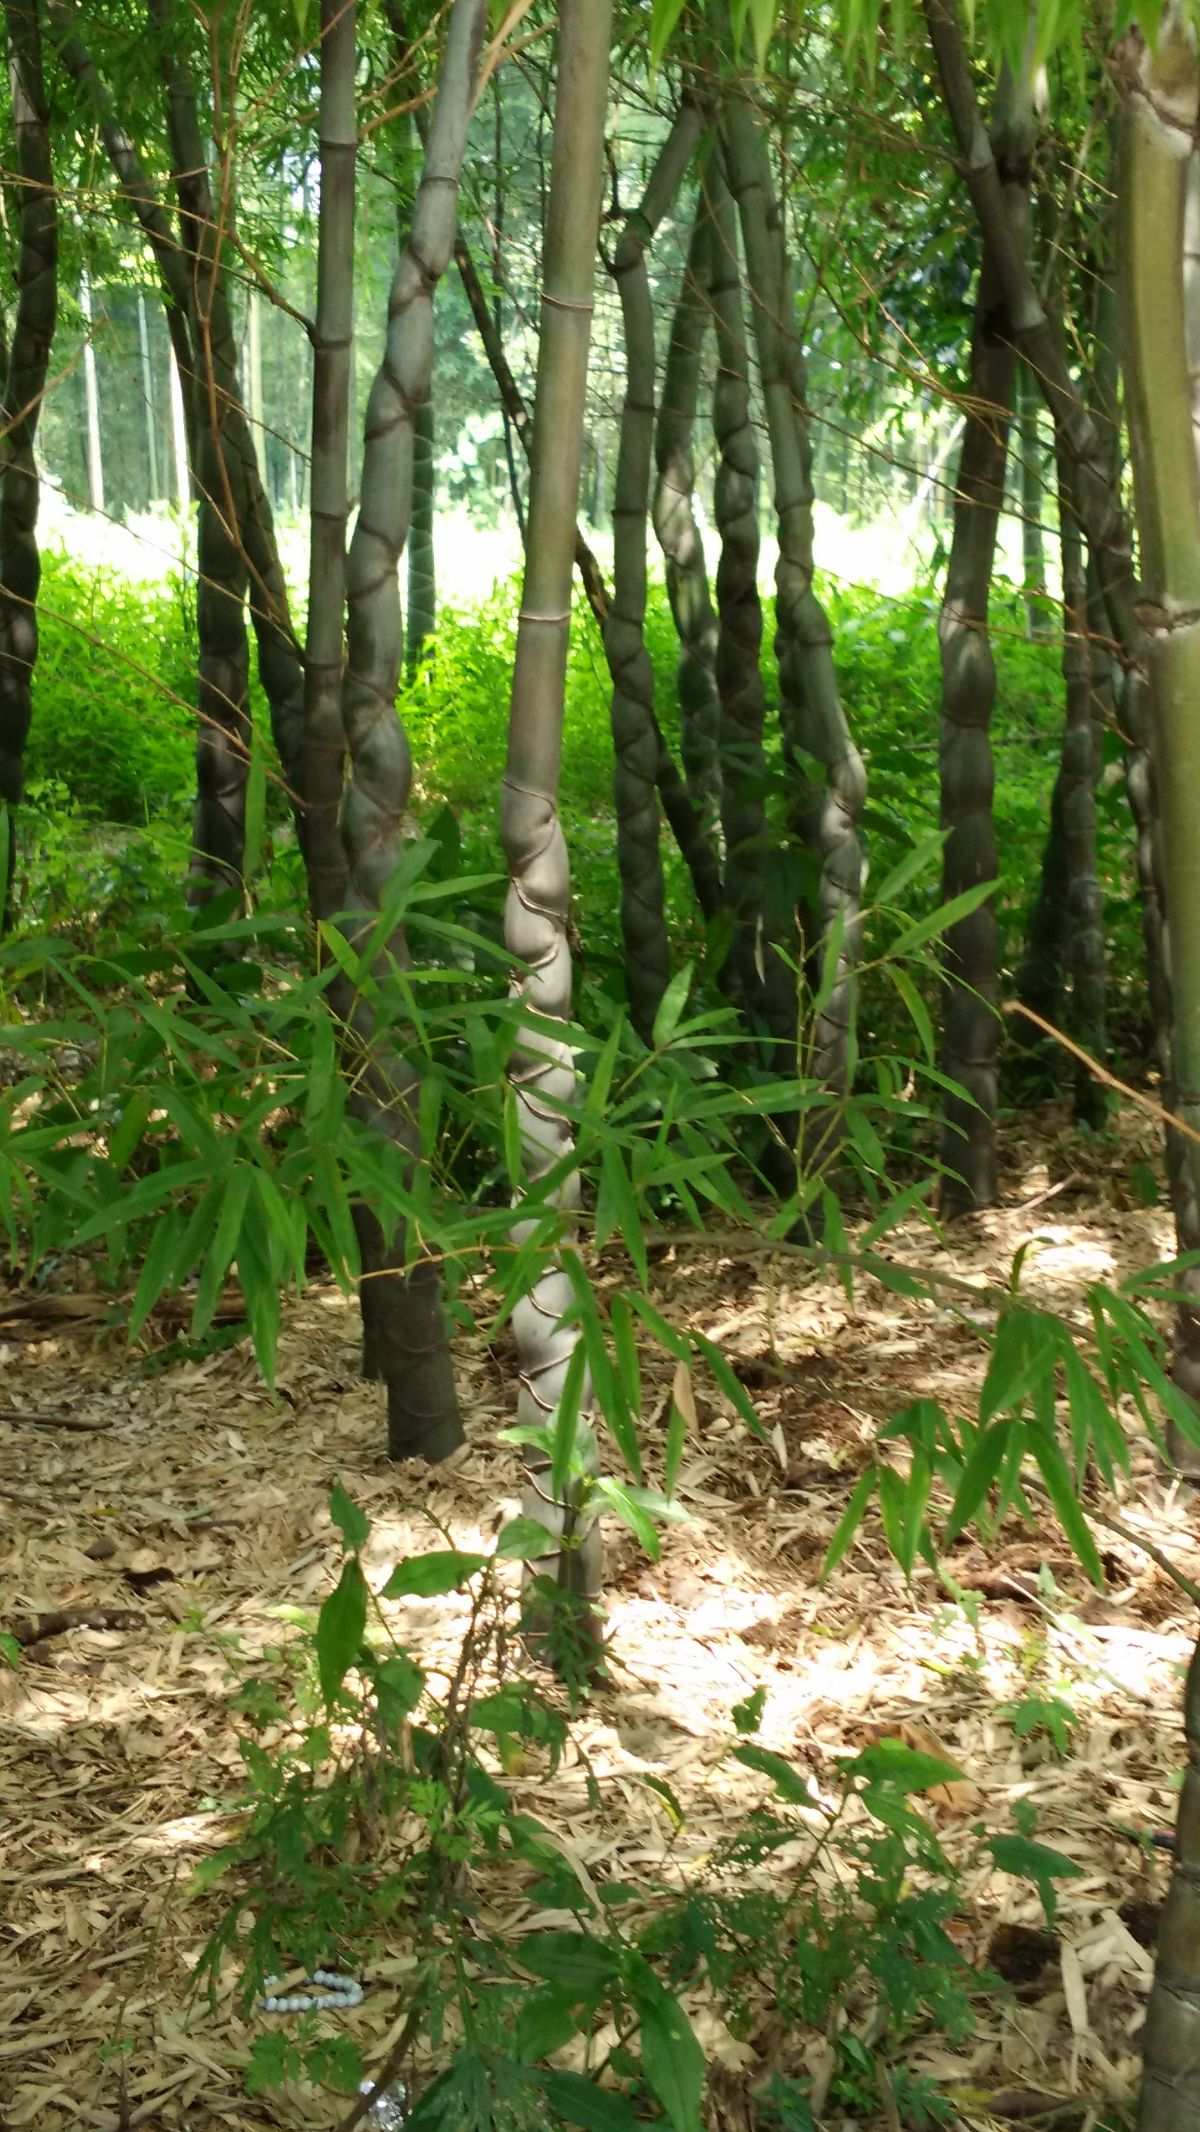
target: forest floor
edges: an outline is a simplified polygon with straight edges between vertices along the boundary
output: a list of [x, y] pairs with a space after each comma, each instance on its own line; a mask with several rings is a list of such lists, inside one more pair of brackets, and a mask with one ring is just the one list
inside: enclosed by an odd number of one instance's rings
[[[1055, 1938], [1028, 1938], [1043, 1922], [1034, 1891], [991, 1871], [972, 1875], [968, 1953], [1010, 1968], [1010, 1991], [986, 1998], [967, 2043], [918, 2042], [909, 2060], [949, 2086], [992, 2097], [963, 2126], [999, 2125], [1004, 2098], [1061, 2097], [1055, 2126], [1120, 2125], [1133, 2088], [1157, 1903], [1167, 1871], [1118, 1832], [1171, 1826], [1181, 1760], [1180, 1675], [1195, 1628], [1169, 1579], [1122, 1541], [1106, 1548], [1109, 1590], [1092, 1592], [1053, 1533], [1010, 1531], [991, 1561], [966, 1550], [955, 1561], [960, 1583], [984, 1591], [977, 1631], [924, 1571], [908, 1592], [872, 1524], [825, 1589], [816, 1580], [823, 1552], [880, 1422], [917, 1396], [974, 1402], [990, 1326], [865, 1284], [852, 1310], [834, 1281], [800, 1282], [793, 1261], [740, 1261], [688, 1252], [658, 1264], [662, 1306], [721, 1342], [754, 1395], [772, 1441], [760, 1444], [704, 1389], [679, 1488], [691, 1522], [670, 1530], [656, 1565], [618, 1527], [610, 1551], [613, 1672], [576, 1727], [606, 1802], [595, 1812], [573, 1748], [556, 1774], [513, 1778], [516, 1791], [595, 1877], [685, 1873], [763, 1792], [762, 1779], [728, 1759], [732, 1705], [764, 1688], [763, 1743], [819, 1775], [847, 1750], [889, 1733], [950, 1756], [967, 1779], [929, 1804], [949, 1849], [979, 1820], [1004, 1830], [1018, 1797], [1036, 1805], [1039, 1837], [1084, 1867], [1062, 1886]], [[335, 1475], [372, 1517], [371, 1574], [433, 1543], [429, 1510], [467, 1547], [485, 1545], [518, 1481], [516, 1453], [495, 1440], [512, 1413], [506, 1358], [465, 1342], [459, 1360], [473, 1451], [459, 1470], [419, 1478], [386, 1465], [377, 1392], [356, 1382], [356, 1310], [336, 1293], [315, 1287], [288, 1316], [276, 1397], [265, 1394], [244, 1346], [156, 1374], [93, 1324], [0, 1311], [6, 1406], [0, 1411], [0, 1628], [54, 1609], [114, 1609], [126, 1625], [47, 1636], [0, 1678], [0, 2124], [44, 2131], [337, 2125], [347, 2105], [299, 2092], [247, 2100], [241, 2078], [250, 2033], [229, 2002], [188, 2001], [188, 1978], [220, 1897], [189, 1893], [190, 1872], [234, 1827], [228, 1809], [242, 1770], [230, 1698], [250, 1656], [280, 1639], [278, 1607], [315, 1605], [330, 1587], [339, 1552], [326, 1507]], [[1154, 1133], [1138, 1121], [1091, 1153], [1067, 1132], [1032, 1143], [1019, 1119], [1008, 1132], [1005, 1206], [956, 1232], [948, 1250], [914, 1228], [891, 1251], [982, 1283], [1006, 1280], [1014, 1249], [1033, 1238], [1023, 1283], [1032, 1298], [1069, 1311], [1088, 1285], [1170, 1254], [1163, 1212], [1138, 1208], [1127, 1180]], [[1122, 1515], [1200, 1575], [1197, 1514], [1143, 1458]], [[738, 2105], [770, 2054], [770, 2011], [744, 2041], [692, 2007], [716, 2074], [723, 2126], [749, 2122]], [[428, 1667], [452, 1666], [466, 1616], [464, 1599], [399, 1604], [397, 1631]], [[371, 1964], [371, 1989], [346, 2023], [371, 2063], [396, 2031], [405, 1949]], [[1017, 1737], [1005, 1710], [1032, 1690], [1061, 1697], [1076, 1718], [1065, 1756]], [[492, 1925], [514, 1939], [537, 1922], [515, 1881], [480, 1893]], [[645, 1777], [667, 1783], [686, 1814], [676, 1832]]]

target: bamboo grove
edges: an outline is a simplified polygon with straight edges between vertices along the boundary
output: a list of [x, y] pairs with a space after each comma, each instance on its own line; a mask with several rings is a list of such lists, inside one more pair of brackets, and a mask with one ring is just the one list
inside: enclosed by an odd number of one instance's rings
[[[924, 0], [920, 18], [728, 0], [448, 0], [264, 0], [208, 10], [172, 0], [6, 0], [4, 452], [0, 470], [0, 767], [10, 936], [19, 936], [23, 761], [37, 707], [42, 432], [87, 370], [95, 277], [136, 283], [144, 354], [154, 302], [175, 429], [154, 451], [195, 523], [195, 793], [185, 897], [197, 921], [252, 903], [253, 656], [270, 727], [275, 812], [295, 825], [321, 1016], [349, 1111], [394, 1185], [386, 1204], [360, 1190], [351, 1207], [365, 1374], [386, 1387], [389, 1456], [437, 1464], [464, 1444], [450, 1323], [428, 1140], [439, 1080], [396, 1002], [424, 954], [395, 895], [417, 846], [422, 775], [396, 702], [439, 655], [435, 539], [445, 432], [437, 321], [453, 297], [486, 365], [500, 479], [523, 553], [502, 786], [494, 797], [510, 1039], [494, 1093], [507, 1160], [488, 1235], [507, 1251], [526, 1515], [542, 1536], [528, 1575], [573, 1597], [589, 1648], [602, 1640], [604, 1459], [596, 1413], [637, 1408], [588, 1334], [579, 1073], [571, 855], [560, 802], [571, 629], [586, 630], [608, 673], [620, 939], [619, 1010], [641, 1059], [667, 1048], [690, 998], [761, 1094], [736, 1158], [772, 1239], [839, 1255], [871, 1147], [861, 1109], [864, 1000], [871, 998], [872, 823], [890, 804], [820, 590], [819, 505], [843, 437], [871, 424], [849, 393], [858, 358], [885, 366], [896, 435], [912, 402], [930, 414], [930, 479], [945, 497], [935, 637], [941, 682], [918, 747], [939, 825], [940, 919], [916, 930], [929, 982], [895, 979], [903, 1003], [932, 1034], [932, 1124], [920, 1157], [947, 1224], [991, 1208], [1001, 1188], [998, 1113], [1056, 1070], [1080, 1125], [1099, 1126], [1121, 1018], [1144, 1045], [1168, 1122], [1165, 1157], [1181, 1252], [1200, 1247], [1200, 635], [1200, 162], [1200, 52], [1186, 12], [1143, 10], [1137, 26], [1004, 4], [967, 26], [957, 0]], [[996, 543], [1017, 498], [1030, 635], [1060, 647], [1061, 747], [1047, 782], [1026, 938], [1005, 953], [995, 907]], [[1188, 1770], [1147, 2036], [1142, 2132], [1200, 2128], [1200, 1658], [1187, 1683]], [[261, 387], [263, 353], [305, 387], [306, 582], [282, 552]], [[1145, 948], [1134, 1008], [1108, 984], [1096, 812], [1115, 779]], [[1200, 1469], [1183, 1417], [1200, 1401], [1200, 1306], [1189, 1266], [1176, 1305], [1171, 1456], [1184, 1474]], [[312, 230], [315, 270], [307, 309], [285, 294], [261, 225], [273, 215]], [[610, 1148], [601, 1158], [597, 1229], [634, 1234], [634, 1171]], [[675, 632], [669, 696], [648, 633], [650, 584], [662, 573]], [[911, 314], [870, 286], [891, 241], [906, 248]], [[522, 313], [505, 261], [519, 223], [539, 284]], [[952, 251], [959, 294], [938, 297], [921, 261]], [[521, 164], [505, 131], [516, 105], [533, 117]], [[537, 350], [524, 380], [513, 357], [518, 316]], [[592, 528], [611, 517], [611, 585]], [[623, 1311], [615, 1374], [626, 1368], [632, 1316]]]

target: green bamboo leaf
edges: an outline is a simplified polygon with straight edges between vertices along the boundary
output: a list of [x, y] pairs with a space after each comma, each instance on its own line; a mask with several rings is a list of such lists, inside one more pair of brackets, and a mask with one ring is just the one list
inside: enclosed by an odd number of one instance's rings
[[921, 920], [913, 922], [898, 935], [889, 952], [894, 957], [909, 955], [932, 939], [941, 935], [971, 914], [996, 893], [998, 883], [993, 880], [978, 884], [958, 895]]
[[395, 1566], [379, 1596], [391, 1599], [408, 1596], [437, 1597], [459, 1589], [486, 1566], [487, 1558], [482, 1555], [454, 1550], [433, 1550], [423, 1555], [407, 1558]]
[[888, 1738], [873, 1744], [842, 1766], [846, 1777], [860, 1778], [870, 1786], [883, 1785], [905, 1794], [926, 1791], [942, 1785], [962, 1781], [964, 1773], [958, 1766], [942, 1758], [910, 1747], [900, 1739]]
[[553, 1554], [558, 1546], [558, 1541], [548, 1528], [535, 1519], [520, 1516], [509, 1521], [501, 1530], [496, 1543], [496, 1554], [499, 1559], [525, 1561]]
[[932, 1065], [936, 1058], [936, 1040], [929, 1012], [908, 970], [886, 961], [883, 965], [884, 972], [903, 1002], [918, 1038], [926, 1061]]
[[675, 1330], [649, 1300], [646, 1296], [635, 1291], [628, 1293], [627, 1299], [631, 1308], [642, 1320], [662, 1348], [677, 1359], [690, 1364], [693, 1359], [692, 1347], [686, 1336]]
[[127, 1325], [127, 1337], [131, 1343], [137, 1339], [147, 1319], [164, 1294], [174, 1289], [173, 1268], [184, 1224], [181, 1217], [173, 1211], [158, 1220], [152, 1231], [142, 1265]]
[[367, 1542], [370, 1532], [370, 1523], [364, 1512], [351, 1499], [339, 1482], [334, 1482], [330, 1493], [329, 1512], [331, 1520], [342, 1536], [347, 1549], [352, 1552], [360, 1552]]
[[338, 1585], [321, 1606], [317, 1624], [316, 1641], [319, 1679], [326, 1707], [333, 1708], [347, 1673], [359, 1657], [365, 1630], [368, 1598], [366, 1585], [357, 1557], [353, 1556], [344, 1563]]
[[820, 1573], [820, 1582], [825, 1582], [847, 1553], [862, 1521], [868, 1504], [877, 1490], [880, 1468], [872, 1464], [861, 1474], [830, 1541]]
[[521, 1194], [525, 1169], [519, 1099], [512, 1087], [505, 1088], [503, 1103], [503, 1139], [506, 1173], [511, 1192]]
[[668, 1047], [677, 1029], [688, 1000], [693, 977], [693, 964], [687, 963], [669, 982], [658, 1007], [652, 1028], [652, 1043], [655, 1050], [660, 1051]]
[[640, 2042], [643, 2067], [650, 2086], [676, 2132], [701, 2132], [701, 2104], [704, 2082], [704, 2055], [682, 2006], [644, 1961], [637, 1962], [630, 1980], [631, 1995], [640, 2017]]
[[517, 2018], [517, 2052], [523, 2063], [535, 2062], [562, 2049], [578, 2031], [580, 2025], [575, 2011], [578, 2001], [551, 1983], [522, 2001]]
[[872, 900], [876, 906], [883, 907], [896, 902], [915, 879], [932, 868], [941, 859], [945, 842], [945, 832], [937, 828], [918, 840], [877, 885], [872, 884]]
[[607, 1502], [638, 1540], [644, 1551], [653, 1562], [661, 1558], [661, 1544], [653, 1521], [646, 1511], [618, 1481], [608, 1476], [602, 1476], [595, 1482], [596, 1494]]
[[988, 1847], [997, 1869], [1036, 1885], [1048, 1926], [1054, 1924], [1058, 1906], [1054, 1881], [1081, 1876], [1084, 1869], [1065, 1855], [1019, 1834], [1000, 1834], [989, 1839]]
[[641, 1413], [641, 1384], [639, 1359], [629, 1304], [621, 1294], [613, 1298], [610, 1307], [610, 1321], [617, 1372], [629, 1411], [633, 1414]]
[[583, 1931], [545, 1930], [527, 1935], [518, 1942], [516, 1953], [522, 1967], [585, 2000], [602, 1993], [612, 1984], [618, 1969], [617, 1953], [611, 1945]]
[[798, 1773], [784, 1757], [750, 1742], [746, 1742], [731, 1749], [733, 1759], [769, 1778], [777, 1794], [789, 1804], [810, 1807], [818, 1803], [806, 1779]]
[[749, 13], [754, 46], [756, 64], [760, 72], [764, 71], [771, 38], [774, 32], [778, 10], [778, 0], [749, 0]]
[[613, 1141], [604, 1146], [601, 1164], [601, 1180], [596, 1211], [596, 1243], [599, 1248], [617, 1233], [623, 1238], [642, 1286], [649, 1285], [648, 1260], [640, 1212], [621, 1148]]
[[656, 74], [683, 10], [684, 0], [653, 0], [649, 32], [649, 68], [652, 77]]
[[234, 1166], [225, 1182], [221, 1194], [218, 1221], [199, 1281], [191, 1323], [192, 1340], [200, 1340], [209, 1328], [221, 1294], [226, 1275], [238, 1244], [253, 1175], [247, 1166]]
[[1003, 1422], [979, 1432], [967, 1462], [953, 1502], [943, 1544], [948, 1548], [969, 1525], [996, 1479], [1009, 1444], [1013, 1424]]
[[762, 1441], [769, 1441], [769, 1436], [745, 1387], [735, 1373], [721, 1350], [703, 1334], [694, 1333], [692, 1346], [703, 1356], [718, 1384], [752, 1433]]
[[1029, 1440], [1060, 1524], [1078, 1559], [1095, 1585], [1102, 1587], [1105, 1580], [1101, 1561], [1066, 1462], [1056, 1438], [1041, 1427], [1029, 1430]]
[[614, 1017], [607, 1039], [597, 1057], [583, 1106], [585, 1116], [603, 1116], [608, 1107], [612, 1084], [621, 1045], [624, 1027], [624, 1016], [618, 1012]]
[[580, 2128], [580, 2132], [645, 2132], [644, 2119], [638, 2116], [627, 2097], [619, 2092], [601, 2087], [595, 2080], [566, 2070], [548, 2069], [537, 2074], [537, 2085], [557, 2118], [566, 2124]]
[[182, 1197], [198, 1184], [208, 1184], [211, 1178], [211, 1163], [191, 1160], [170, 1165], [122, 1189], [119, 1200], [99, 1212], [74, 1233], [73, 1244], [76, 1249], [85, 1243], [109, 1237], [119, 1230], [158, 1211], [173, 1198]]
[[553, 1416], [551, 1452], [551, 1483], [556, 1500], [561, 1500], [569, 1481], [578, 1437], [586, 1363], [586, 1349], [581, 1339], [575, 1345], [569, 1359], [560, 1396]]

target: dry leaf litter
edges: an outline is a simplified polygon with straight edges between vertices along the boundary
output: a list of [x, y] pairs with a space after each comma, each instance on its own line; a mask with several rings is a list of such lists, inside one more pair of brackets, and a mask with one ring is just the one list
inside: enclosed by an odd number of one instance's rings
[[[668, 1533], [656, 1565], [618, 1527], [609, 1554], [614, 1673], [575, 1729], [605, 1802], [592, 1809], [580, 1757], [509, 1783], [590, 1879], [688, 1872], [762, 1795], [762, 1780], [728, 1759], [732, 1704], [764, 1688], [763, 1742], [828, 1784], [839, 1756], [887, 1733], [951, 1757], [965, 1775], [930, 1801], [948, 1848], [978, 1820], [1007, 1829], [1016, 1799], [1037, 1807], [1039, 1835], [1086, 1869], [1063, 1886], [1053, 1935], [1031, 1890], [991, 1872], [975, 1879], [968, 1951], [1007, 1970], [1013, 1990], [988, 2001], [969, 2047], [916, 2046], [910, 2062], [947, 2084], [989, 2094], [992, 2113], [961, 2118], [975, 2132], [1045, 2102], [1038, 2121], [1087, 2128], [1131, 2098], [1165, 1862], [1130, 1846], [1117, 1827], [1169, 1828], [1181, 1758], [1180, 1678], [1195, 1628], [1172, 1582], [1123, 1540], [1105, 1546], [1108, 1590], [1093, 1594], [1051, 1531], [1010, 1530], [992, 1559], [964, 1552], [954, 1573], [985, 1592], [977, 1634], [924, 1571], [909, 1593], [871, 1523], [830, 1586], [817, 1589], [819, 1561], [881, 1420], [922, 1394], [961, 1408], [975, 1399], [994, 1316], [986, 1304], [962, 1314], [862, 1283], [851, 1306], [834, 1280], [810, 1281], [796, 1262], [676, 1249], [655, 1265], [659, 1306], [720, 1341], [754, 1396], [771, 1442], [754, 1442], [721, 1397], [701, 1384], [679, 1488], [691, 1522]], [[27, 1642], [21, 1667], [0, 1673], [0, 2124], [8, 2131], [336, 2127], [348, 2105], [311, 2092], [247, 2099], [242, 2074], [251, 2034], [227, 1997], [215, 2014], [187, 1986], [221, 1894], [189, 1895], [190, 1873], [235, 1828], [228, 1809], [242, 1770], [229, 1700], [250, 1655], [279, 1641], [279, 1606], [317, 1606], [337, 1571], [327, 1492], [337, 1476], [374, 1521], [368, 1568], [377, 1584], [400, 1557], [440, 1543], [429, 1512], [466, 1548], [485, 1547], [518, 1487], [517, 1454], [497, 1441], [514, 1405], [509, 1358], [465, 1342], [457, 1356], [472, 1453], [453, 1473], [415, 1473], [386, 1464], [377, 1391], [357, 1382], [355, 1306], [319, 1286], [288, 1310], [275, 1397], [264, 1391], [246, 1346], [153, 1374], [88, 1312], [10, 1304], [0, 1328], [8, 1405], [0, 1411], [0, 1624]], [[1049, 1177], [1043, 1146], [1009, 1146], [1010, 1204], [956, 1230], [948, 1248], [916, 1226], [889, 1243], [892, 1256], [980, 1284], [1004, 1282], [1017, 1246], [1031, 1240], [1023, 1284], [1034, 1301], [1076, 1310], [1086, 1287], [1171, 1253], [1166, 1217], [1131, 1206], [1120, 1182], [1147, 1131], [1135, 1126], [1112, 1178]], [[713, 2124], [749, 2125], [746, 2097], [771, 2061], [770, 2008], [749, 2040], [735, 2040], [709, 2006], [688, 2007], [710, 2057]], [[1017, 1740], [1000, 1711], [1021, 1694], [1035, 1640], [1081, 1720], [1063, 1761]], [[1195, 1510], [1141, 1457], [1121, 1513], [1200, 1576]], [[375, 2064], [402, 2027], [410, 1951], [398, 1942], [370, 1964], [370, 1990], [344, 2023]], [[395, 1630], [429, 1669], [452, 1669], [466, 1618], [465, 1598], [397, 1604]], [[480, 1891], [490, 1923], [513, 1941], [547, 1921], [504, 1879]], [[648, 1365], [650, 1462], [661, 1442], [673, 1365]], [[645, 1777], [669, 1784], [687, 1818], [676, 1832]], [[37, 1630], [50, 1614], [113, 1624]]]

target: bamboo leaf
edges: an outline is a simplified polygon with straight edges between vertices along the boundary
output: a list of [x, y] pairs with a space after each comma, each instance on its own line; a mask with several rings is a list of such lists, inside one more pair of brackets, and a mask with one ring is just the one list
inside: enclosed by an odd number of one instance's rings
[[335, 1482], [331, 1490], [329, 1508], [331, 1520], [342, 1536], [348, 1550], [357, 1553], [365, 1546], [370, 1532], [370, 1523], [364, 1512], [356, 1505], [339, 1483]]
[[316, 1640], [319, 1679], [326, 1706], [332, 1709], [347, 1674], [358, 1658], [365, 1630], [367, 1610], [367, 1588], [357, 1557], [353, 1556], [344, 1563], [338, 1585], [322, 1605], [318, 1618]]
[[395, 1566], [379, 1596], [390, 1599], [408, 1596], [439, 1597], [459, 1589], [486, 1566], [487, 1558], [482, 1555], [454, 1550], [433, 1550], [423, 1555], [407, 1558]]
[[820, 1582], [825, 1582], [847, 1553], [861, 1523], [868, 1504], [877, 1490], [880, 1469], [873, 1464], [861, 1474], [830, 1541], [820, 1573]]
[[732, 1748], [733, 1759], [769, 1778], [778, 1795], [789, 1804], [810, 1807], [818, 1803], [807, 1781], [782, 1756], [749, 1742]]
[[888, 1738], [871, 1745], [842, 1766], [845, 1776], [860, 1778], [870, 1785], [885, 1785], [905, 1793], [926, 1791], [942, 1785], [962, 1781], [964, 1773], [958, 1766], [940, 1757], [910, 1747], [900, 1739]]
[[650, 2086], [676, 2132], [701, 2132], [701, 2103], [704, 2081], [704, 2056], [684, 2009], [643, 1960], [638, 1960], [631, 1978], [631, 1995], [640, 2017], [640, 2041], [643, 2066]]
[[998, 1475], [1010, 1438], [1012, 1424], [1003, 1422], [979, 1432], [965, 1467], [952, 1507], [943, 1545], [949, 1547], [970, 1524]]
[[649, 65], [651, 76], [656, 74], [683, 10], [684, 0], [653, 0], [649, 34]]
[[1053, 1435], [1041, 1427], [1028, 1430], [1033, 1452], [1062, 1528], [1078, 1559], [1095, 1585], [1103, 1587], [1104, 1572], [1092, 1534], [1061, 1450]]

